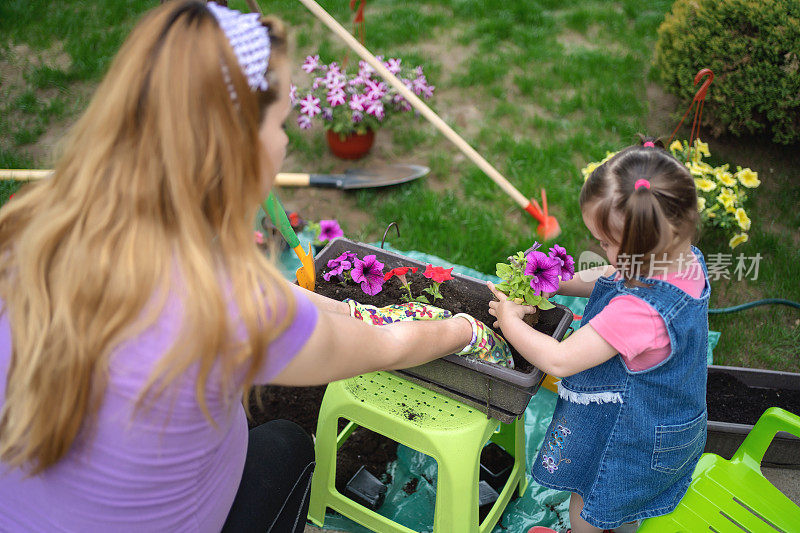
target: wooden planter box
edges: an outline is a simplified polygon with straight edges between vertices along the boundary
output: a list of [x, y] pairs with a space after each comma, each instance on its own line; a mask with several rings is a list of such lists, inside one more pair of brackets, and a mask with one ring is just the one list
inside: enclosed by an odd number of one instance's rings
[[[530, 400], [538, 390], [546, 374], [532, 366], [522, 371], [452, 354], [417, 367], [396, 371], [395, 373], [431, 389], [463, 402], [505, 423], [509, 423], [523, 414]], [[327, 262], [345, 252], [355, 252], [359, 258], [374, 254], [384, 265], [384, 271], [401, 266], [416, 266], [425, 269], [426, 265], [417, 260], [361, 243], [357, 243], [344, 238], [337, 238], [329, 243], [315, 258], [315, 268], [317, 272], [317, 292], [326, 296], [325, 283], [318, 274], [327, 270]], [[536, 329], [559, 340], [563, 338], [573, 318], [572, 312], [565, 306], [557, 304], [555, 308], [543, 312]], [[481, 299], [487, 303], [494, 298], [485, 281], [459, 274], [453, 274], [455, 279], [445, 283], [457, 285], [459, 291]], [[524, 359], [512, 349], [517, 364]], [[437, 301], [436, 306], [448, 307]], [[363, 299], [361, 303], [372, 303]]]
[[[709, 378], [716, 373], [728, 373], [749, 387], [771, 389], [786, 389], [794, 391], [800, 391], [800, 374], [795, 373], [734, 367], [712, 365], [708, 366]], [[753, 427], [753, 424], [747, 424], [724, 422], [708, 419], [708, 434], [705, 452], [712, 452], [729, 460], [733, 454]], [[800, 468], [800, 438], [785, 432], [778, 432], [764, 456], [763, 465], [788, 468]]]

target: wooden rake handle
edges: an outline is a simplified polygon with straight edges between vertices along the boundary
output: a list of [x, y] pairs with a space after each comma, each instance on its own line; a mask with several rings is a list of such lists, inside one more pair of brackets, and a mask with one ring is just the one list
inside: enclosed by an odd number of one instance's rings
[[337, 35], [366, 62], [373, 68], [405, 98], [410, 104], [471, 160], [491, 179], [499, 186], [516, 202], [524, 209], [530, 205], [530, 201], [521, 193], [499, 172], [488, 162], [393, 74], [370, 52], [317, 3], [313, 0], [298, 0], [304, 5], [322, 22]]

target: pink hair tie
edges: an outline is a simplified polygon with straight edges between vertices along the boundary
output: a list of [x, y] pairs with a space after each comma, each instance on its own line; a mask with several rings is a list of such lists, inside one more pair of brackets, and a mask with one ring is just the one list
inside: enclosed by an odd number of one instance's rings
[[644, 147], [655, 147], [655, 146], [654, 142], [650, 141], [648, 141], [643, 144]]
[[650, 183], [648, 180], [644, 179], [640, 179], [635, 182], [634, 186], [634, 190], [638, 190], [639, 188], [643, 186], [647, 188], [648, 189], [650, 189]]

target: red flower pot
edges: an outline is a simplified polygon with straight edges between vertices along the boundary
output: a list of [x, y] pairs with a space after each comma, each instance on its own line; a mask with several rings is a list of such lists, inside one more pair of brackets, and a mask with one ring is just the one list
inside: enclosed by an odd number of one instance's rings
[[370, 150], [373, 144], [375, 135], [373, 131], [369, 130], [364, 134], [352, 134], [348, 136], [343, 140], [340, 139], [339, 135], [331, 130], [326, 131], [328, 144], [332, 153], [339, 158], [352, 160], [364, 157]]

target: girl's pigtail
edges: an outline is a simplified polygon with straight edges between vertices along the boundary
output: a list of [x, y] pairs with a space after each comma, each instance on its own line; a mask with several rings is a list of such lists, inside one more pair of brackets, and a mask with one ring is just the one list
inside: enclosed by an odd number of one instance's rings
[[665, 149], [665, 145], [660, 137], [647, 136], [641, 133], [637, 133], [639, 140], [639, 145], [645, 147], [655, 147]]
[[662, 248], [670, 233], [670, 226], [658, 200], [649, 185], [639, 184], [640, 179], [635, 186], [635, 190], [629, 195], [624, 207], [625, 215], [621, 242], [617, 258], [618, 266], [628, 280], [634, 280], [639, 276], [649, 277], [652, 257], [653, 252]]

